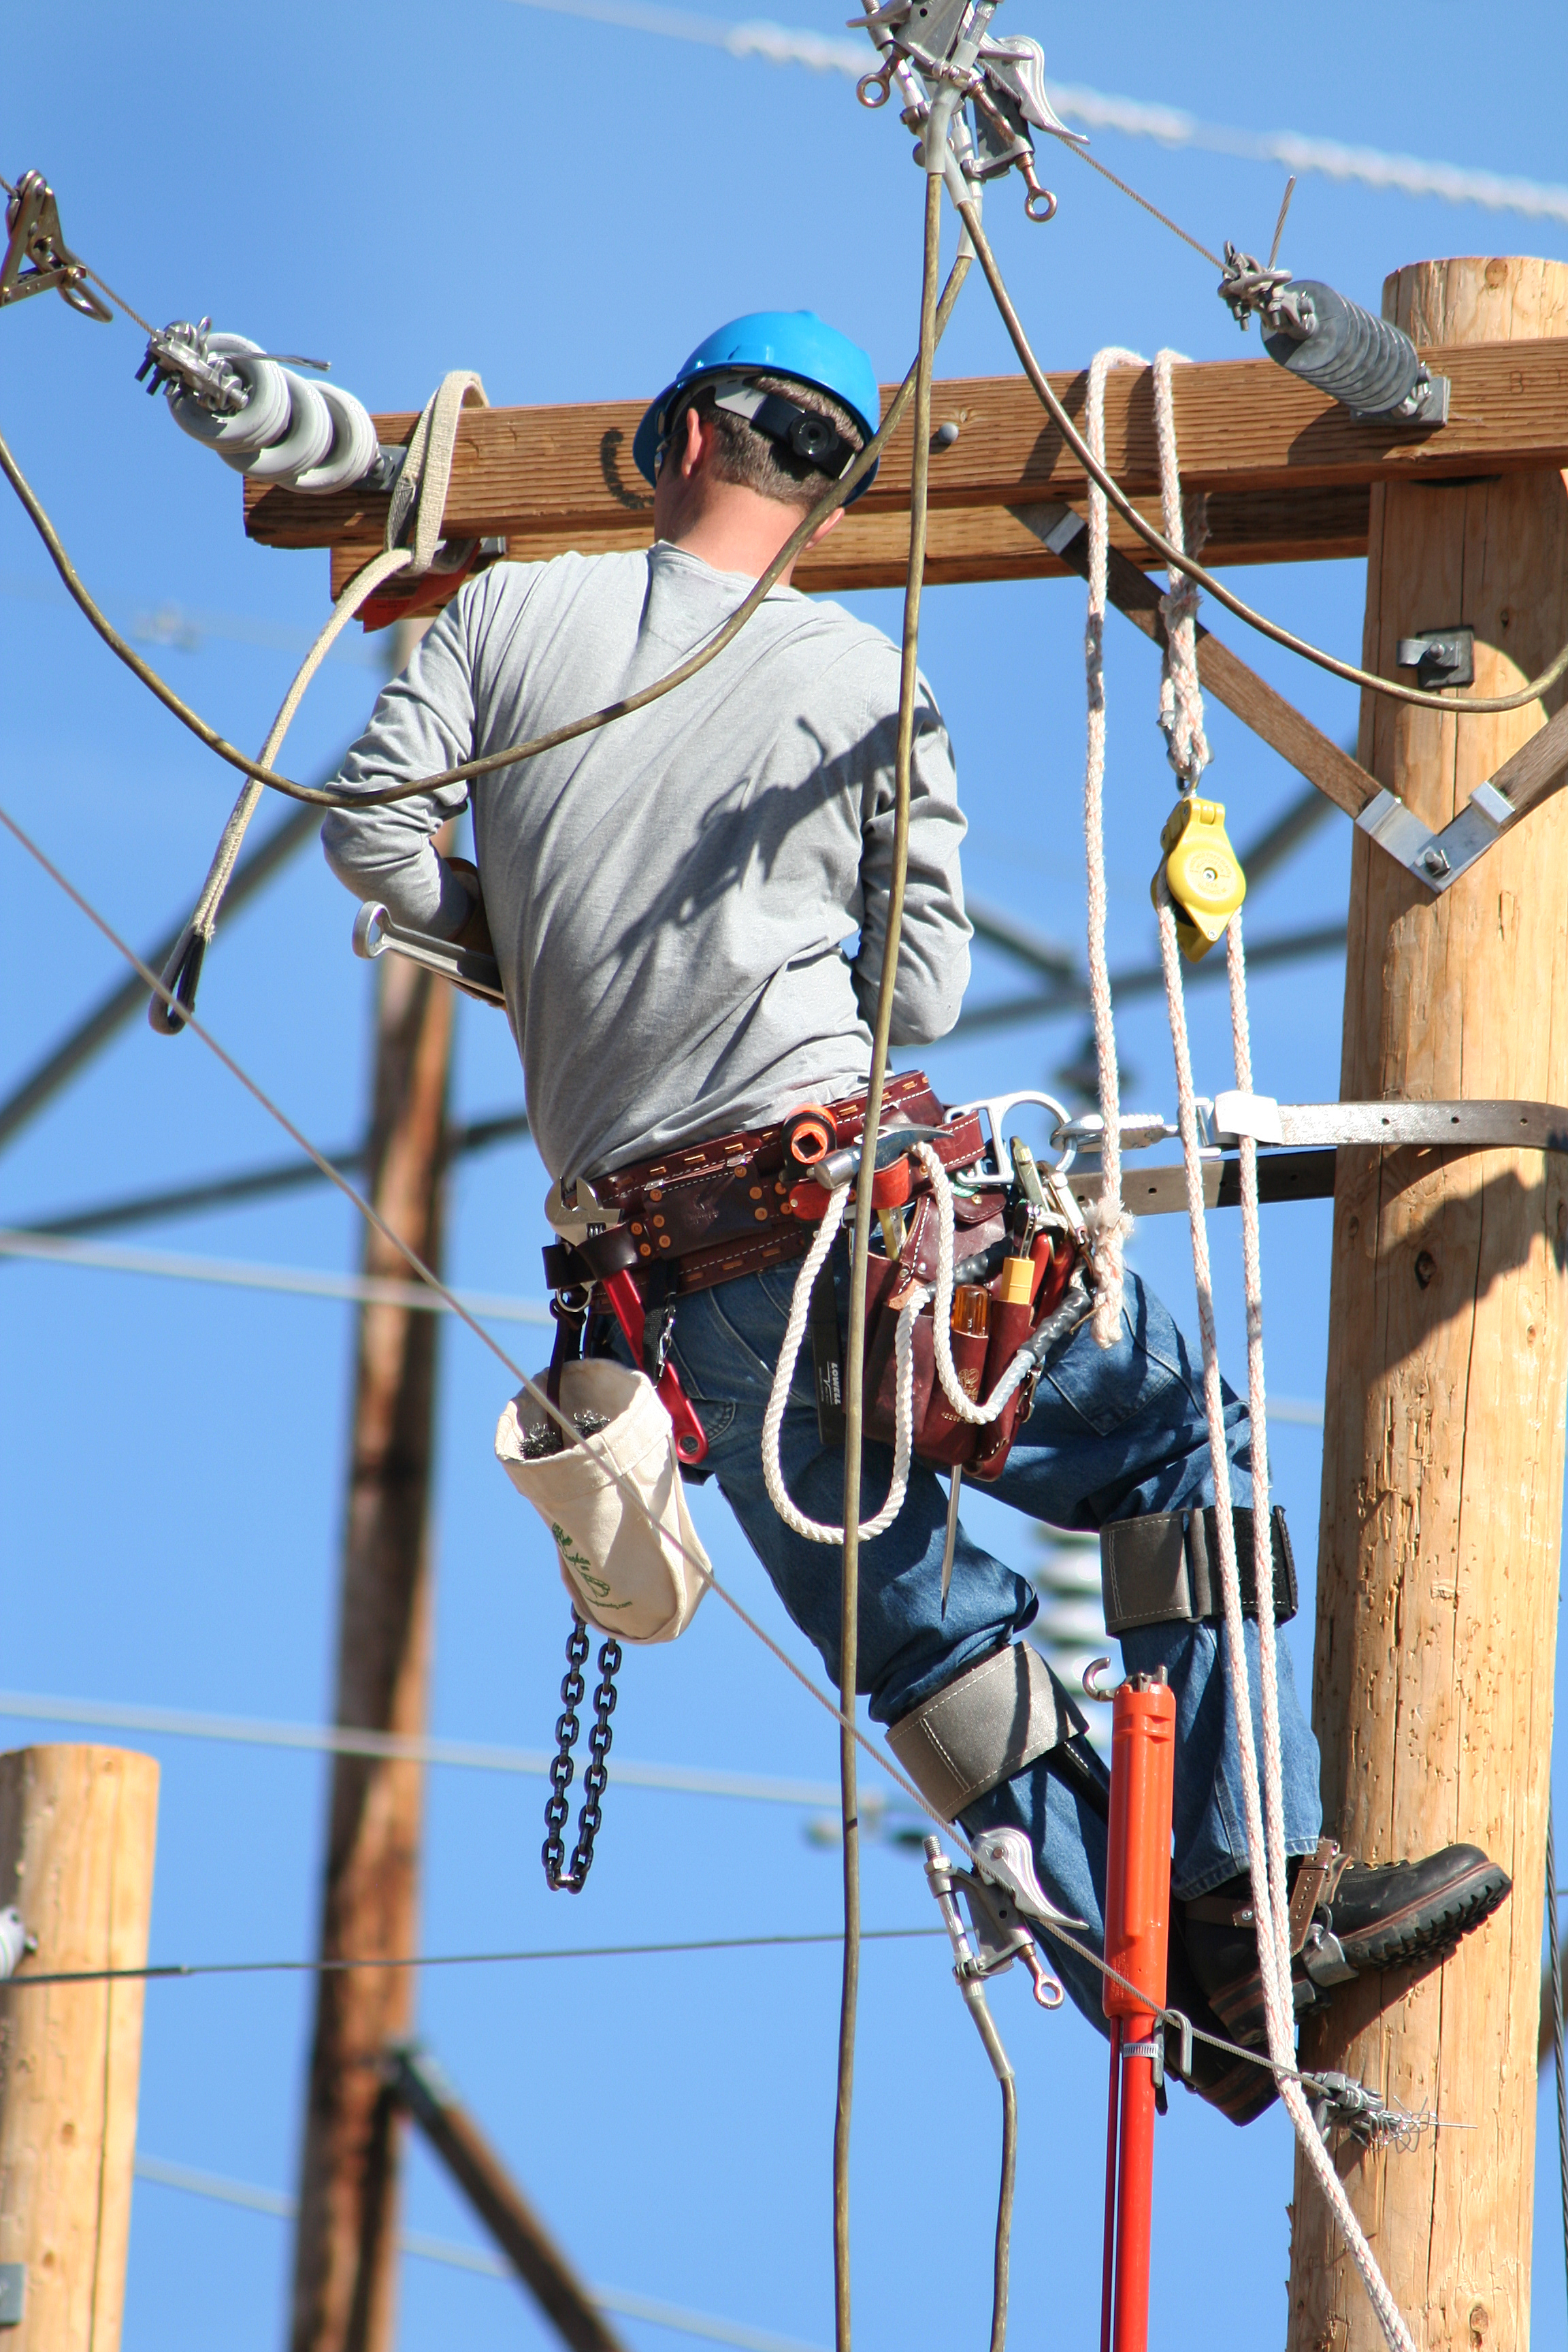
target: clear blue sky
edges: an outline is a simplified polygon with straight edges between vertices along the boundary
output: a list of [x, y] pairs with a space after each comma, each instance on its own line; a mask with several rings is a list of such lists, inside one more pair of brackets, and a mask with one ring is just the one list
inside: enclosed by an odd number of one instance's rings
[[[704, 331], [746, 308], [809, 304], [864, 340], [886, 379], [913, 349], [920, 185], [897, 122], [858, 110], [847, 80], [486, 0], [431, 10], [280, 4], [258, 22], [174, 1], [137, 12], [95, 4], [72, 11], [68, 61], [33, 64], [12, 88], [4, 166], [52, 177], [68, 239], [150, 317], [212, 315], [272, 349], [322, 353], [374, 408], [414, 406], [448, 367], [478, 367], [494, 402], [582, 400], [653, 392]], [[16, 1265], [4, 1271], [5, 1685], [305, 1720], [328, 1713], [352, 1318], [344, 1307]], [[422, 2027], [587, 2275], [823, 2345], [831, 2341], [828, 2179], [837, 1959], [828, 1951], [478, 1969], [422, 1986]], [[135, 331], [87, 325], [50, 298], [0, 315], [3, 425], [92, 584], [121, 622], [170, 606], [194, 617], [166, 671], [235, 740], [258, 742], [326, 595], [325, 559], [248, 546], [236, 482], [139, 394]], [[1057, 21], [1016, 0], [1058, 76], [1228, 123], [1303, 131], [1547, 180], [1561, 179], [1562, 9], [1512, 9], [1508, 70], [1463, 69], [1471, 15], [1443, 0], [1407, 19], [1331, 4], [1300, 19], [1228, 5], [1181, 16], [1128, 0]], [[832, 1927], [837, 1867], [788, 1810], [612, 1789], [591, 1890], [573, 1904], [541, 1884], [542, 1784], [443, 1771], [431, 1776], [423, 1935], [428, 1949]], [[10, 501], [0, 503], [0, 605], [12, 633], [0, 793], [116, 923], [144, 943], [191, 904], [234, 784], [112, 662], [58, 596], [39, 546]], [[857, 2333], [866, 2349], [982, 2339], [996, 2155], [994, 2086], [934, 1945], [868, 1949], [855, 2153]], [[1063, 583], [931, 592], [921, 651], [952, 723], [971, 819], [971, 887], [1047, 933], [1081, 938], [1081, 590]], [[566, 1612], [545, 1546], [489, 1456], [506, 1378], [464, 1333], [443, 1335], [434, 1727], [449, 1735], [542, 1747], [553, 1723]], [[320, 1760], [165, 1741], [153, 1932], [160, 1959], [304, 1953], [312, 1940], [326, 1775]], [[202, 1006], [220, 1034], [322, 1144], [348, 1144], [363, 1120], [372, 978], [349, 954], [350, 903], [310, 854], [218, 937]], [[270, 1160], [283, 1142], [193, 1039], [157, 1041], [139, 1024], [0, 1162], [0, 1219]], [[299, 1980], [155, 1986], [148, 1999], [141, 2141], [154, 2155], [274, 2188], [293, 2186], [309, 1999]], [[1238, 349], [1207, 268], [1090, 174], [1058, 161], [1058, 220], [1027, 227], [1012, 186], [992, 200], [993, 232], [1044, 359], [1076, 367], [1106, 341], [1220, 357]], [[1159, 2138], [1155, 2342], [1173, 2352], [1282, 2335], [1290, 2135], [1278, 2113], [1241, 2137], [1181, 2094]], [[1097, 2305], [1103, 2049], [1073, 2015], [1042, 2018], [1010, 1978], [994, 1998], [1022, 2091], [1015, 2342], [1089, 2343]], [[832, 1726], [712, 1601], [678, 1647], [629, 1659], [616, 1733], [626, 1756], [831, 1779]], [[126, 2352], [272, 2352], [283, 2336], [289, 2245], [282, 2225], [143, 2184], [136, 2194]], [[1568, 227], [1304, 178], [1285, 257], [1374, 306], [1387, 269], [1445, 252], [1568, 252]], [[13, 847], [4, 847], [5, 1088], [116, 974], [110, 952]], [[1141, 959], [1152, 941], [1146, 887], [1170, 788], [1153, 725], [1155, 673], [1142, 640], [1112, 631], [1110, 679], [1112, 950]], [[457, 1183], [450, 1260], [459, 1282], [537, 1297], [542, 1172], [523, 1148], [468, 1165]], [[1268, 244], [1279, 171], [1103, 133], [1095, 151], [1213, 243]], [[1271, 1388], [1310, 1398], [1323, 1381], [1328, 1209], [1276, 1210], [1266, 1233]], [[1258, 978], [1253, 993], [1258, 1084], [1297, 1100], [1336, 1092], [1341, 977], [1331, 961]], [[316, 1192], [151, 1235], [162, 1245], [340, 1269], [358, 1261], [352, 1213]], [[547, 2341], [515, 2289], [408, 2262], [401, 2342], [489, 2352]], [[935, 1051], [929, 1067], [949, 1098], [1044, 1080], [1080, 1043], [1070, 1023]], [[1345, 903], [1349, 835], [1336, 821], [1248, 906], [1249, 937], [1334, 919]], [[1251, 573], [1272, 610], [1344, 654], [1360, 647], [1361, 566]], [[1291, 799], [1296, 779], [1217, 711], [1212, 782], [1244, 839]], [[376, 673], [349, 659], [327, 667], [293, 735], [293, 772], [313, 773], [356, 730]], [[500, 1020], [464, 1003], [455, 1088], [461, 1115], [515, 1108], [521, 1088]], [[930, 1902], [909, 1854], [873, 1845], [865, 1864], [868, 1923], [927, 1925]], [[1317, 1436], [1282, 1425], [1274, 1452], [1301, 1560], [1314, 1554]], [[799, 1652], [761, 1574], [707, 1493], [695, 1507], [721, 1573]], [[1247, 655], [1342, 740], [1356, 717], [1350, 691], [1254, 646]], [[944, 369], [999, 373], [1010, 358], [978, 282], [954, 318]], [[1172, 1102], [1161, 1016], [1142, 1004], [1122, 1024], [1138, 1108]], [[1173, 1221], [1139, 1234], [1136, 1263], [1190, 1317], [1184, 1236]], [[477, 2241], [468, 2215], [416, 2152], [411, 2226]], [[1563, 2266], [1543, 2196], [1535, 2344], [1564, 2345]], [[1194, 999], [1200, 1085], [1227, 1079], [1218, 1007]], [[1220, 1221], [1226, 1350], [1239, 1363], [1236, 1234]], [[1026, 1567], [1033, 1531], [981, 1506], [988, 1538]], [[1016, 986], [1005, 965], [979, 957], [973, 1001]], [[839, 36], [837, 16], [780, 4], [785, 23]], [[1291, 1645], [1310, 1671], [1310, 1592]], [[895, 597], [854, 600], [896, 629]]]

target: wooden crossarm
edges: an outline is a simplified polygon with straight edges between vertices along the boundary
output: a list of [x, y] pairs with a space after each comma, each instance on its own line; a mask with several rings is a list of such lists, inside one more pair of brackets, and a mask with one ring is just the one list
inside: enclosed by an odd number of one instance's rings
[[[1175, 417], [1184, 483], [1215, 498], [1256, 499], [1259, 494], [1364, 493], [1372, 483], [1568, 466], [1568, 340], [1434, 349], [1424, 356], [1453, 383], [1449, 425], [1426, 431], [1359, 419], [1265, 359], [1178, 366], [1173, 373]], [[447, 516], [453, 537], [505, 534], [533, 555], [626, 543], [628, 531], [647, 530], [649, 493], [629, 461], [639, 402], [465, 411], [459, 431]], [[1082, 474], [1022, 377], [944, 380], [934, 388], [933, 415], [960, 425], [958, 441], [932, 457], [931, 494], [935, 517], [1082, 494]], [[314, 498], [248, 482], [244, 494], [247, 530], [275, 546], [366, 545], [381, 540], [387, 501], [353, 493]], [[1132, 496], [1152, 499], [1159, 486], [1150, 372], [1111, 372], [1105, 394], [1108, 464]], [[846, 544], [837, 562], [878, 568], [877, 523], [908, 511], [910, 441], [906, 428], [891, 443], [876, 484], [835, 538]], [[994, 524], [984, 551], [1003, 571], [956, 570], [951, 577], [1009, 576], [1006, 526]], [[1292, 541], [1287, 508], [1275, 541], [1254, 541], [1256, 561], [1313, 548]], [[1082, 373], [1052, 379], [1070, 412], [1081, 416], [1086, 380]], [[405, 442], [416, 420], [405, 412], [376, 418], [384, 441]], [[1343, 551], [1331, 534], [1317, 552]]]

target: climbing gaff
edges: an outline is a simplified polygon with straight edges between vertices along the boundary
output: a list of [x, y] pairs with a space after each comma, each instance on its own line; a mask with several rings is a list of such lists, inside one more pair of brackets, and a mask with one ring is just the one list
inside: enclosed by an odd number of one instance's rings
[[1111, 1776], [1104, 1924], [1104, 1957], [1110, 1973], [1103, 1979], [1102, 2006], [1111, 2029], [1100, 2352], [1147, 2352], [1154, 2115], [1163, 2075], [1163, 2036], [1159, 2013], [1165, 2006], [1176, 1701], [1161, 1671], [1158, 1678], [1135, 1675], [1118, 1687], [1113, 1697]]

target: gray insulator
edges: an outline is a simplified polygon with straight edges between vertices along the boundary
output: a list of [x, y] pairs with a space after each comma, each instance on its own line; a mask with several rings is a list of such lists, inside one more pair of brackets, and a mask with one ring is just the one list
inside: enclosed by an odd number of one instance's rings
[[220, 446], [219, 454], [233, 468], [259, 480], [286, 480], [327, 460], [334, 442], [334, 416], [318, 386], [291, 370], [282, 369], [291, 404], [286, 431], [263, 447], [242, 451]]
[[254, 451], [267, 446], [287, 429], [290, 412], [289, 386], [283, 368], [259, 355], [260, 346], [238, 335], [215, 334], [208, 337], [208, 352], [226, 359], [247, 387], [247, 406], [235, 415], [217, 417], [187, 394], [178, 394], [169, 402], [175, 422], [191, 436], [224, 453]]
[[1312, 333], [1302, 340], [1283, 331], [1264, 334], [1264, 345], [1270, 357], [1286, 369], [1360, 414], [1376, 415], [1399, 408], [1415, 388], [1422, 367], [1415, 344], [1403, 331], [1349, 300], [1320, 280], [1292, 283], [1291, 295], [1310, 299], [1316, 323]]
[[378, 464], [379, 448], [374, 425], [367, 410], [354, 395], [323, 381], [314, 387], [331, 413], [334, 439], [324, 460], [296, 474], [289, 487], [305, 493], [322, 493], [342, 488], [363, 479]]

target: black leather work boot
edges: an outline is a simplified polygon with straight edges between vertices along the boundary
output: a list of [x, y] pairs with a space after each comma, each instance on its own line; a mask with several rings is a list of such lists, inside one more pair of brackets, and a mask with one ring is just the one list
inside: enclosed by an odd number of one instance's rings
[[[1413, 1966], [1423, 1975], [1441, 1963], [1466, 1935], [1497, 1910], [1512, 1889], [1510, 1876], [1474, 1845], [1453, 1844], [1421, 1860], [1371, 1867], [1355, 1862], [1295, 1861], [1289, 1866], [1294, 1923], [1304, 1867], [1321, 1873], [1308, 1916], [1299, 1921], [1299, 1948], [1292, 1967], [1294, 2006], [1298, 2012], [1327, 2003], [1336, 1986], [1370, 1972]], [[1175, 1906], [1193, 1973], [1231, 2039], [1260, 2047], [1266, 2040], [1266, 2024], [1247, 1875], [1238, 1875], [1204, 1896]]]
[[[1215, 2047], [1194, 2036], [1191, 2074], [1184, 2085], [1239, 2126], [1249, 2124], [1276, 2102], [1279, 2089], [1269, 2068]], [[1178, 1905], [1173, 1906], [1167, 1960], [1167, 2004], [1185, 2014], [1199, 2032], [1236, 2039], [1205, 2000], [1183, 1944]], [[1165, 2039], [1167, 2079], [1177, 2073], [1181, 2051], [1175, 2032], [1167, 2027]]]

